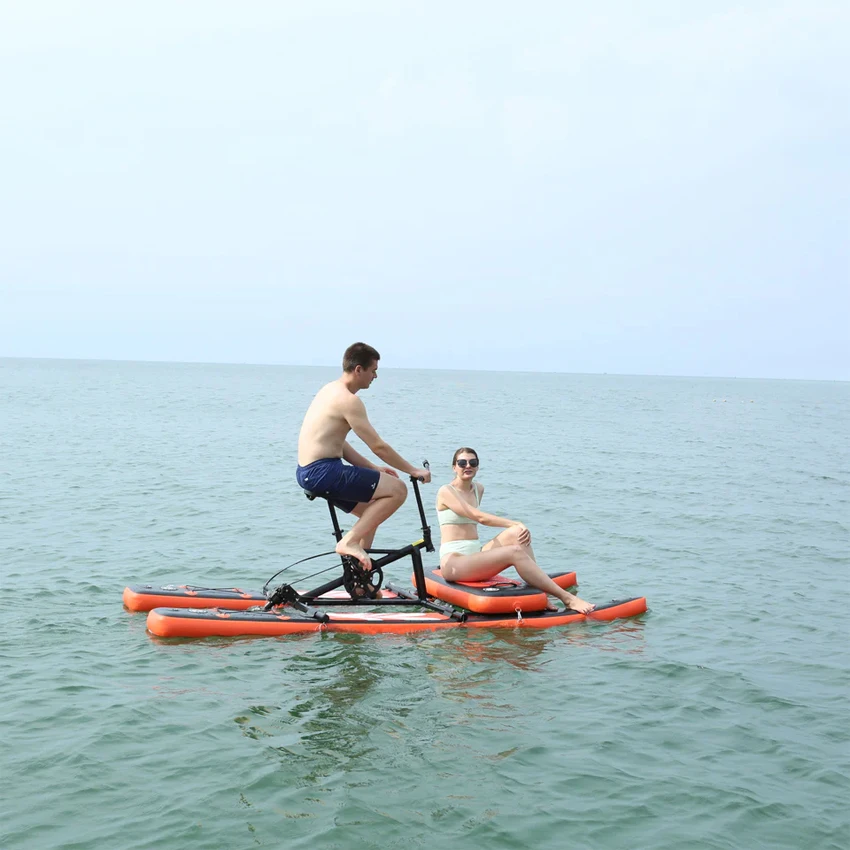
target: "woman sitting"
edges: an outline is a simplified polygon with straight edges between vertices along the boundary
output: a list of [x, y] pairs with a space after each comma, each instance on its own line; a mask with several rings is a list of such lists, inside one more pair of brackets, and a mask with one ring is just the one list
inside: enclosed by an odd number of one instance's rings
[[[454, 479], [450, 484], [442, 486], [437, 493], [436, 507], [441, 531], [440, 566], [442, 577], [449, 581], [482, 581], [493, 577], [512, 565], [526, 583], [561, 600], [567, 608], [583, 613], [591, 612], [595, 606], [562, 589], [538, 566], [531, 545], [531, 533], [523, 523], [483, 512], [480, 508], [484, 490], [483, 485], [474, 481], [479, 465], [477, 451], [464, 446], [455, 452], [453, 460]], [[478, 538], [477, 524], [506, 529], [482, 546]]]

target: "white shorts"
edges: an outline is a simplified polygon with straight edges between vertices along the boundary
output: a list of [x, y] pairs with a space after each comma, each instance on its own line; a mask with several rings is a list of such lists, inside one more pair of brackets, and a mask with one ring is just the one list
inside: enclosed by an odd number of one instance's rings
[[454, 553], [465, 555], [470, 555], [481, 551], [482, 545], [480, 540], [475, 539], [473, 540], [459, 540], [442, 543], [440, 547], [439, 553], [441, 561], [446, 555]]

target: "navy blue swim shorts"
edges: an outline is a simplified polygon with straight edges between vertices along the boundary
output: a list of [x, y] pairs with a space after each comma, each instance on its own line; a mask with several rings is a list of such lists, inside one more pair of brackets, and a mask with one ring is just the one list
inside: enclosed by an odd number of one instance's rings
[[313, 462], [303, 467], [298, 465], [296, 472], [296, 480], [303, 489], [327, 498], [335, 505], [349, 514], [358, 503], [368, 503], [373, 497], [380, 478], [380, 471], [346, 464], [339, 458], [325, 458]]

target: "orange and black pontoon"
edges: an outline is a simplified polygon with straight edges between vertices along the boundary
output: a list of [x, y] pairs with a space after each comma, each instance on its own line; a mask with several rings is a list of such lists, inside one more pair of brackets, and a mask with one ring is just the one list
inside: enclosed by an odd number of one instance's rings
[[349, 612], [325, 613], [322, 619], [290, 613], [286, 610], [249, 610], [158, 608], [148, 614], [147, 627], [152, 634], [162, 637], [187, 637], [278, 636], [308, 632], [330, 631], [372, 634], [402, 633], [450, 628], [547, 628], [589, 621], [606, 621], [634, 616], [646, 612], [646, 598], [640, 597], [600, 605], [587, 615], [572, 611], [541, 611], [525, 614], [518, 612], [512, 614], [468, 614], [459, 619], [433, 611], [402, 613]]

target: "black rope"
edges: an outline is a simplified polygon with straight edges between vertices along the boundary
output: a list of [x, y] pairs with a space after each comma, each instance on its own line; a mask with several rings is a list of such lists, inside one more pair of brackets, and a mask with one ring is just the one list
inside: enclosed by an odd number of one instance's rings
[[[339, 555], [333, 550], [307, 557], [292, 563], [277, 572], [267, 580], [263, 587], [264, 594], [268, 595], [268, 585], [283, 572], [294, 566], [314, 559], [331, 555]], [[303, 578], [304, 581], [334, 568], [335, 564]]]

